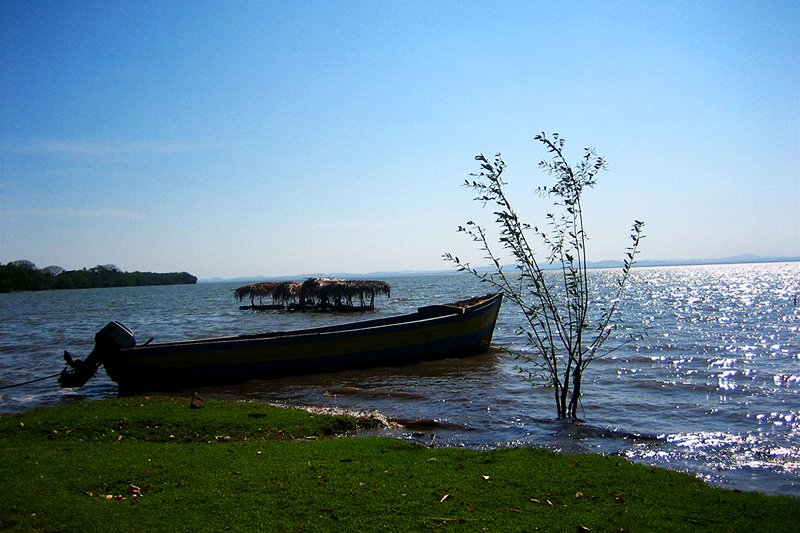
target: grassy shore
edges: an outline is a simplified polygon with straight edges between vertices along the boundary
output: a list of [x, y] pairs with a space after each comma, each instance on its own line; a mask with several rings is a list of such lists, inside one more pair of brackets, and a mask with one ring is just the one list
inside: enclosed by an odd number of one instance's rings
[[423, 530], [492, 531], [799, 531], [800, 499], [715, 489], [692, 477], [671, 471], [634, 465], [620, 458], [591, 455], [561, 455], [530, 448], [481, 452], [457, 449], [432, 449], [389, 438], [335, 438], [360, 427], [358, 419], [323, 415], [247, 402], [207, 401], [203, 409], [188, 409], [189, 398], [135, 397], [88, 402], [0, 417], [0, 530], [21, 531], [337, 531], [419, 531]]

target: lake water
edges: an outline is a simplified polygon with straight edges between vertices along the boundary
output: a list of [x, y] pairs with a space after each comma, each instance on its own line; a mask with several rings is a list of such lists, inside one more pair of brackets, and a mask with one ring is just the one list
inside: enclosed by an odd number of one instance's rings
[[[685, 471], [723, 487], [800, 497], [800, 263], [638, 268], [627, 291], [618, 334], [606, 346], [619, 346], [624, 339], [634, 339], [591, 365], [585, 376], [581, 423], [555, 422], [552, 391], [520, 377], [517, 361], [499, 350], [470, 358], [423, 363], [399, 368], [381, 368], [280, 379], [198, 390], [206, 396], [258, 400], [290, 405], [327, 407], [378, 412], [387, 417], [434, 419], [454, 425], [449, 429], [416, 433], [385, 429], [383, 433], [440, 445], [475, 447], [538, 446], [564, 452], [594, 452], [619, 455], [636, 462]], [[159, 341], [298, 328], [404, 313], [430, 303], [442, 303], [488, 292], [490, 288], [465, 275], [386, 277], [392, 288], [392, 298], [379, 298], [374, 313], [346, 316], [240, 311], [232, 293], [237, 284], [212, 284], [0, 294], [0, 387], [57, 373], [63, 367], [62, 350], [82, 358], [92, 349], [94, 333], [110, 320], [119, 320], [135, 332], [140, 343], [152, 337]], [[116, 395], [116, 387], [103, 372], [79, 390], [59, 390], [56, 378], [0, 391], [0, 413]], [[505, 348], [526, 349], [515, 333], [520, 314], [506, 300], [492, 343]], [[596, 270], [591, 275], [601, 301], [613, 286], [617, 270]], [[330, 394], [336, 387], [356, 387], [367, 391]], [[375, 394], [375, 389], [406, 393], [399, 395]]]

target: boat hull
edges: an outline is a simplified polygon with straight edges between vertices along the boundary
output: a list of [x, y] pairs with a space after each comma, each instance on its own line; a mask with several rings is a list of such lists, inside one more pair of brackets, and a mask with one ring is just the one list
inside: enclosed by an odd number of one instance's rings
[[106, 355], [103, 362], [106, 372], [119, 386], [121, 392], [137, 392], [149, 390], [177, 390], [192, 386], [229, 383], [363, 367], [404, 365], [425, 360], [472, 355], [486, 350], [491, 341], [503, 295], [497, 294], [448, 305], [423, 308], [414, 314], [314, 329], [141, 346], [120, 350]]

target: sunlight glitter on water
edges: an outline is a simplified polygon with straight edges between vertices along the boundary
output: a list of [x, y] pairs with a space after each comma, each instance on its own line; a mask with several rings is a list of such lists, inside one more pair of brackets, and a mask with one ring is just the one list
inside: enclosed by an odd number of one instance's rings
[[688, 455], [702, 456], [706, 471], [746, 468], [752, 470], [769, 469], [786, 474], [795, 474], [800, 473], [800, 453], [797, 449], [771, 444], [763, 439], [761, 435], [741, 435], [722, 432], [701, 432], [669, 436], [666, 440], [679, 448], [685, 448]]

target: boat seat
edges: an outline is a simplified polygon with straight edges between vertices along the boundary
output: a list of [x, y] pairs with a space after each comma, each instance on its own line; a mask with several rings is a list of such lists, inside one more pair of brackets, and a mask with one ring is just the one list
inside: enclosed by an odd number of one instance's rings
[[418, 313], [425, 318], [453, 314], [464, 314], [464, 308], [462, 307], [450, 305], [432, 305], [418, 308]]

